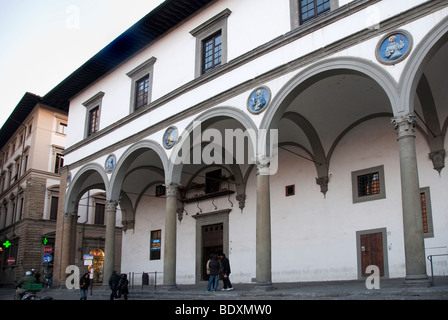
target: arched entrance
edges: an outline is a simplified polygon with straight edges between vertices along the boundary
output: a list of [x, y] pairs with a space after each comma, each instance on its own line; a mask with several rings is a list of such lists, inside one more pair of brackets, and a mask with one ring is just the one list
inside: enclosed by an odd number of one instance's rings
[[103, 281], [103, 272], [104, 256], [104, 251], [98, 248], [94, 248], [96, 249], [91, 250], [89, 254], [93, 256], [93, 260], [92, 265], [88, 266], [88, 270], [90, 274], [91, 273], [93, 268], [93, 281], [96, 283], [102, 283]]
[[[196, 281], [206, 280], [205, 265], [211, 254], [224, 252], [228, 256], [230, 249], [230, 237], [229, 216], [230, 212], [241, 212], [245, 209], [246, 189], [246, 183], [253, 167], [248, 161], [255, 153], [256, 127], [250, 118], [241, 111], [231, 107], [218, 107], [204, 113], [195, 119], [186, 129], [181, 142], [173, 148], [168, 179], [178, 190], [177, 200], [179, 200], [172, 210], [176, 210], [177, 219], [181, 224], [177, 231], [178, 236], [184, 239], [178, 244], [176, 258], [186, 262], [195, 256], [194, 275]], [[194, 230], [194, 237], [191, 236], [191, 230]], [[183, 226], [190, 224], [189, 228]]]
[[[396, 150], [396, 135], [390, 121], [394, 115], [397, 98], [397, 84], [388, 74], [370, 62], [360, 59], [342, 58], [322, 61], [300, 73], [279, 91], [265, 115], [261, 127], [278, 129], [279, 145], [279, 171], [270, 177], [269, 188], [277, 193], [276, 204], [271, 207], [271, 217], [272, 269], [274, 281], [327, 280], [358, 277], [358, 264], [362, 265], [362, 254], [356, 250], [357, 232], [378, 228], [374, 215], [375, 209], [374, 203], [354, 205], [352, 175], [357, 171], [374, 168], [383, 165], [394, 168], [398, 165], [398, 159], [384, 160], [387, 155], [381, 149]], [[381, 261], [385, 261], [383, 274], [388, 275], [388, 252], [381, 247]], [[375, 202], [382, 212], [389, 207], [387, 199]], [[383, 219], [381, 227], [386, 227], [397, 222]], [[355, 220], [363, 217], [363, 227]], [[369, 150], [363, 142], [372, 141]], [[396, 180], [399, 176], [387, 178]]]

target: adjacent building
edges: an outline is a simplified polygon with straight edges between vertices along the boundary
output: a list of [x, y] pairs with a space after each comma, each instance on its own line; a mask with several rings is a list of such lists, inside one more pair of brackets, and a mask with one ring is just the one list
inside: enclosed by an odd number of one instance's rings
[[[0, 130], [0, 235], [0, 285], [9, 285], [23, 277], [26, 271], [33, 269], [41, 274], [41, 282], [53, 272], [55, 257], [55, 245], [60, 187], [60, 170], [64, 164], [63, 152], [65, 148], [67, 131], [67, 109], [51, 106], [40, 97], [31, 93], [26, 93], [11, 114]], [[105, 197], [101, 190], [91, 190], [80, 201], [81, 206], [73, 232], [73, 244], [70, 249], [82, 267], [83, 253], [95, 255], [92, 263], [96, 265], [95, 281], [102, 282], [102, 262], [104, 258], [104, 209]], [[117, 221], [117, 237], [119, 244], [121, 240], [120, 221]]]
[[[45, 274], [51, 272], [53, 264], [53, 252], [49, 249], [44, 253], [43, 247], [54, 248], [60, 181], [59, 170], [63, 165], [63, 151], [65, 147], [65, 143], [67, 124], [67, 113], [43, 103], [41, 97], [31, 93], [26, 93], [0, 130], [0, 144], [1, 148], [0, 159], [1, 174], [0, 185], [0, 237], [1, 243], [0, 260], [1, 264], [0, 275], [0, 284], [10, 284], [22, 277], [27, 270], [34, 269], [42, 274], [42, 281]], [[49, 254], [44, 262], [43, 256]]]
[[[55, 278], [62, 283], [67, 265], [79, 263], [73, 250], [74, 224], [87, 194], [101, 192], [105, 206], [104, 280], [116, 269], [121, 272], [158, 272], [165, 286], [200, 282], [206, 278], [205, 265], [211, 253], [224, 252], [232, 264], [232, 281], [264, 285], [279, 282], [361, 279], [369, 274], [373, 264], [384, 278], [404, 277], [407, 282], [428, 283], [428, 255], [438, 255], [433, 269], [436, 274], [447, 274], [448, 212], [448, 183], [445, 165], [448, 110], [448, 78], [445, 71], [448, 65], [448, 5], [447, 1], [337, 0], [218, 0], [167, 0], [108, 45], [46, 95], [44, 99], [59, 108], [69, 109], [68, 125], [59, 199], [58, 225], [56, 235]], [[121, 247], [115, 227], [116, 219], [121, 219], [123, 228]]]

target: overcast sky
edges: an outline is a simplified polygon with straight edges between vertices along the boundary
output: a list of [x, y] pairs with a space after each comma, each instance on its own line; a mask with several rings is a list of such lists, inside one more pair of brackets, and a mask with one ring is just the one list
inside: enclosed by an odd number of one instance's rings
[[94, 55], [123, 32], [161, 3], [164, 0], [0, 0], [0, 127], [2, 126], [25, 93], [29, 92], [43, 96]]

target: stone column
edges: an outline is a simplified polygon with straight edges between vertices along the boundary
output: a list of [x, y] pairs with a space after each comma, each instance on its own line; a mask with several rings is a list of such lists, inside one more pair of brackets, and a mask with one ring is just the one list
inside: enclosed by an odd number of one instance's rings
[[63, 217], [62, 235], [61, 258], [60, 275], [59, 280], [59, 285], [65, 285], [66, 274], [65, 271], [68, 266], [74, 263], [72, 254], [72, 248], [75, 244], [72, 241], [74, 234], [73, 232], [74, 228], [73, 226], [76, 226], [77, 212], [73, 213], [65, 213]]
[[270, 207], [270, 199], [269, 164], [270, 166], [269, 158], [265, 156], [257, 156], [257, 195], [256, 218], [256, 281], [258, 285], [268, 287], [272, 285], [271, 270], [271, 230]]
[[105, 207], [106, 223], [105, 246], [105, 251], [103, 271], [103, 285], [108, 285], [109, 278], [114, 270], [115, 254], [115, 236], [116, 214], [118, 202], [113, 200], [108, 200]]
[[164, 286], [171, 287], [176, 287], [176, 255], [177, 223], [176, 219], [177, 215], [177, 205], [178, 185], [174, 184], [169, 184], [171, 185], [166, 185], [166, 210], [165, 214], [164, 257], [164, 267], [163, 282]]
[[415, 284], [420, 283], [426, 285], [429, 283], [426, 271], [426, 264], [424, 242], [420, 192], [416, 151], [414, 126], [416, 122], [414, 114], [408, 114], [400, 117], [393, 118], [392, 122], [397, 130], [399, 150], [401, 179], [402, 201], [405, 251], [406, 273], [406, 283], [411, 284]]

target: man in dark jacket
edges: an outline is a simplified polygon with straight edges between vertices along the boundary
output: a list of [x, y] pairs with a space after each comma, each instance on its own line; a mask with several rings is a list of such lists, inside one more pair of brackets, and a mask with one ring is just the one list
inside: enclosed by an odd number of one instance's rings
[[22, 294], [26, 292], [27, 285], [31, 283], [37, 283], [36, 280], [36, 279], [31, 271], [27, 271], [25, 276], [17, 283], [16, 288], [17, 286], [16, 294], [16, 298], [17, 300], [21, 300], [21, 298]]
[[111, 291], [110, 300], [113, 300], [118, 297], [117, 294], [118, 285], [120, 278], [120, 277], [114, 269], [109, 279], [109, 284]]
[[226, 257], [224, 253], [223, 252], [220, 256], [221, 260], [221, 264], [223, 280], [223, 290], [229, 291], [234, 289], [229, 278], [230, 276], [231, 271], [230, 264], [229, 260]]
[[219, 276], [220, 264], [218, 260], [216, 255], [213, 255], [209, 264], [210, 271], [210, 275], [207, 287], [207, 292], [209, 292], [213, 287], [213, 291], [216, 293], [219, 282]]

